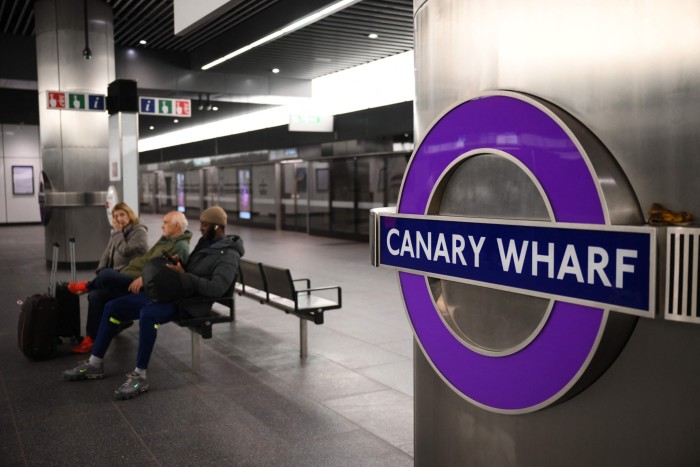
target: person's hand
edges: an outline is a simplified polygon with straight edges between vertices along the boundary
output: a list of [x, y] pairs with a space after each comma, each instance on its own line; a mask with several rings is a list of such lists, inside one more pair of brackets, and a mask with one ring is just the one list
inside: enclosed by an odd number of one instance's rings
[[113, 231], [117, 232], [121, 232], [123, 228], [123, 225], [116, 219], [112, 219], [112, 227]]
[[139, 292], [143, 287], [143, 281], [142, 277], [140, 277], [136, 279], [129, 285], [128, 290], [133, 293], [139, 293]]
[[174, 254], [173, 259], [177, 260], [175, 264], [168, 262], [166, 262], [166, 267], [167, 267], [177, 272], [181, 273], [185, 272], [181, 262], [180, 261], [178, 256]]

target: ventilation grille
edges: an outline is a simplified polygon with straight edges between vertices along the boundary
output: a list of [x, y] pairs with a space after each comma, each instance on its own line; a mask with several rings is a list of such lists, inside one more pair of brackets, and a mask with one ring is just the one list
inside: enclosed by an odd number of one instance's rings
[[700, 311], [698, 307], [699, 263], [698, 258], [700, 251], [700, 228], [690, 228], [674, 227], [668, 229], [667, 238], [665, 319], [694, 323], [700, 323]]

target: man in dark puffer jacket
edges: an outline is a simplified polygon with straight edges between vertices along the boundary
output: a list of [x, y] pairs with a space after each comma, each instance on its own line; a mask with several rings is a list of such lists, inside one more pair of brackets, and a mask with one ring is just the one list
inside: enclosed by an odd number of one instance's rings
[[[115, 391], [114, 396], [119, 399], [127, 399], [132, 398], [148, 390], [149, 384], [146, 378], [146, 370], [157, 336], [158, 326], [177, 318], [177, 306], [172, 303], [153, 302], [144, 291], [115, 299], [106, 304], [90, 359], [75, 368], [63, 372], [64, 379], [71, 381], [102, 378], [104, 374], [102, 361], [113, 337], [117, 334], [119, 325], [122, 321], [140, 319], [140, 324], [137, 363], [134, 371], [128, 374], [126, 382]], [[240, 258], [244, 253], [242, 238], [234, 235], [228, 236], [224, 232], [227, 221], [226, 213], [222, 208], [215, 206], [203, 211], [200, 217], [202, 237], [191, 254], [184, 267], [181, 262], [168, 266], [179, 273], [180, 284], [187, 294], [215, 298], [221, 297], [231, 288], [237, 272]]]

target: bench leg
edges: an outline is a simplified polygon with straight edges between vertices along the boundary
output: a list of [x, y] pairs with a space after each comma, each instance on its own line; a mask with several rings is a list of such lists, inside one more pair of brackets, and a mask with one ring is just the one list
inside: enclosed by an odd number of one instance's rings
[[307, 329], [307, 320], [299, 318], [300, 324], [300, 358], [306, 358], [308, 355]]
[[192, 367], [193, 371], [198, 372], [200, 368], [200, 355], [201, 337], [198, 333], [190, 331], [191, 333], [191, 338], [192, 360]]

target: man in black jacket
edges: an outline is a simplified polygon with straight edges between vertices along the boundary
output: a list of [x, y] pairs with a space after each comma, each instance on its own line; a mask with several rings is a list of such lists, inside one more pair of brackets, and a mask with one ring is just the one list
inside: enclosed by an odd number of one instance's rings
[[[144, 292], [117, 298], [107, 303], [90, 358], [80, 365], [63, 373], [64, 379], [71, 381], [102, 378], [104, 374], [102, 361], [112, 339], [117, 333], [122, 321], [140, 319], [139, 345], [135, 370], [127, 375], [127, 381], [114, 392], [115, 397], [121, 399], [132, 398], [150, 389], [146, 374], [147, 367], [157, 336], [158, 326], [177, 318], [177, 306], [172, 303], [155, 302]], [[202, 237], [191, 254], [184, 267], [179, 261], [168, 266], [177, 273], [175, 286], [183, 289], [185, 295], [194, 295], [215, 298], [221, 297], [231, 288], [237, 272], [240, 258], [244, 253], [242, 238], [234, 235], [226, 236], [225, 229], [227, 218], [225, 211], [217, 205], [203, 211], [200, 217]]]

